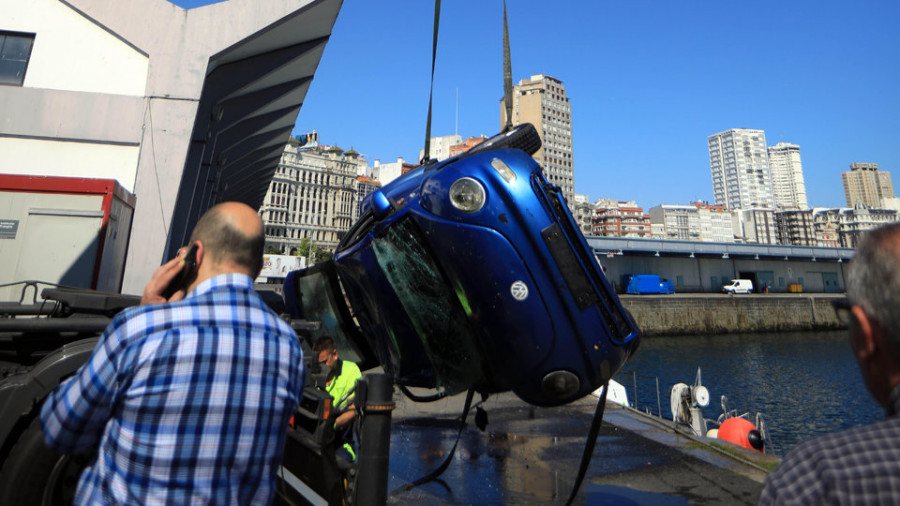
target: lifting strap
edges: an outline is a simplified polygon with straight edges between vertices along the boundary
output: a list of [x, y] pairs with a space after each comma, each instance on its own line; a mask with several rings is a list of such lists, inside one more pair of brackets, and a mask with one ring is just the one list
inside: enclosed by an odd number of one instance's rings
[[577, 476], [571, 494], [566, 503], [567, 506], [571, 504], [576, 496], [585, 475], [592, 456], [597, 437], [601, 426], [606, 404], [607, 393], [609, 389], [608, 381], [604, 386], [590, 427], [584, 451]]
[[449, 467], [466, 424], [467, 416], [470, 410], [475, 390], [473, 388], [468, 391], [465, 402], [464, 408], [460, 418], [460, 422], [455, 443], [448, 454], [440, 465], [429, 473], [414, 481], [398, 487], [389, 493], [390, 498], [410, 490], [418, 486], [436, 479]]
[[423, 164], [430, 160], [430, 144], [432, 116], [433, 88], [434, 76], [438, 38], [441, 1], [435, 0], [433, 36], [432, 64], [431, 69], [431, 80], [429, 98], [429, 103], [427, 117], [424, 154], [419, 164]]
[[512, 82], [511, 61], [509, 35], [507, 16], [506, 0], [504, 0], [503, 6], [504, 10], [503, 58], [504, 88], [504, 103], [506, 115], [506, 121], [502, 132], [507, 132], [511, 130], [513, 126], [512, 117]]

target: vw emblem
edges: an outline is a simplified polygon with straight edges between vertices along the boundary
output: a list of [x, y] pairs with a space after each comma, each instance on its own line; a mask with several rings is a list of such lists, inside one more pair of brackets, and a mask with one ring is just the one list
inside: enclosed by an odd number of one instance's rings
[[526, 284], [522, 281], [515, 281], [511, 286], [510, 292], [514, 299], [518, 301], [524, 301], [528, 296], [528, 288]]

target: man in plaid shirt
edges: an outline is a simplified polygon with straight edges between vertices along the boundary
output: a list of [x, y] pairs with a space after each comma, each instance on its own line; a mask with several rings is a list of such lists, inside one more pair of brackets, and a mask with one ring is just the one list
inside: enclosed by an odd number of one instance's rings
[[76, 497], [76, 504], [174, 504], [197, 503], [266, 504], [273, 500], [276, 474], [281, 459], [287, 424], [301, 397], [304, 375], [301, 349], [292, 328], [267, 308], [253, 290], [253, 280], [261, 269], [264, 238], [262, 221], [250, 207], [237, 203], [223, 203], [211, 209], [199, 220], [190, 241], [198, 246], [196, 276], [167, 300], [161, 294], [184, 265], [180, 256], [159, 268], [145, 289], [141, 305], [121, 312], [107, 327], [88, 362], [74, 376], [54, 389], [42, 407], [41, 420], [47, 444], [60, 452], [82, 452], [98, 446], [97, 456], [80, 477]]
[[847, 297], [833, 302], [838, 318], [848, 329], [851, 347], [859, 365], [862, 376], [873, 398], [887, 409], [887, 417], [883, 421], [816, 438], [799, 446], [789, 453], [777, 469], [769, 475], [759, 500], [762, 505], [778, 504], [791, 505], [852, 504], [857, 505], [900, 504], [900, 309], [900, 224], [895, 223], [870, 232], [861, 242], [846, 274]]

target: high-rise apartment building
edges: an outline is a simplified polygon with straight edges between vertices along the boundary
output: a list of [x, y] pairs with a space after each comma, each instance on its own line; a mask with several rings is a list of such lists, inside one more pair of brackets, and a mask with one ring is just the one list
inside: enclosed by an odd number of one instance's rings
[[346, 152], [339, 148], [326, 146], [302, 147], [293, 139], [286, 147], [259, 212], [265, 227], [267, 249], [276, 249], [286, 254], [298, 246], [302, 238], [308, 238], [319, 247], [325, 249], [334, 249], [343, 233], [357, 220], [357, 174], [359, 165], [365, 163], [353, 149]]
[[842, 180], [847, 206], [852, 208], [860, 201], [868, 207], [880, 209], [885, 207], [883, 199], [895, 197], [894, 195], [890, 173], [885, 171], [880, 171], [877, 163], [852, 163], [850, 172], [842, 172]]
[[769, 146], [767, 150], [768, 156], [768, 163], [771, 176], [773, 194], [776, 207], [782, 210], [805, 210], [809, 209], [800, 155], [800, 146], [784, 142], [780, 142], [774, 146]]
[[775, 209], [775, 204], [771, 176], [768, 163], [767, 149], [764, 131], [751, 129], [731, 129], [707, 137], [715, 204], [733, 210], [737, 209], [762, 208]]
[[[574, 195], [574, 181], [571, 106], [562, 81], [546, 75], [535, 75], [527, 80], [521, 80], [513, 89], [512, 124], [532, 123], [542, 139], [542, 148], [533, 155], [536, 161], [542, 165], [545, 176], [549, 182], [559, 186], [571, 208]], [[506, 109], [501, 99], [501, 129], [506, 123]]]

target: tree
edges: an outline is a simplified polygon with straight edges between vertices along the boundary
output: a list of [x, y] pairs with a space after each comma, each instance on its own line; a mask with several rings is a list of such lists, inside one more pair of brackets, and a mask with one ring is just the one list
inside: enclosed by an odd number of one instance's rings
[[331, 251], [319, 247], [307, 237], [305, 237], [300, 242], [294, 253], [293, 251], [293, 255], [307, 258], [309, 265], [329, 260], [334, 255]]
[[306, 257], [310, 257], [310, 250], [316, 246], [312, 242], [308, 237], [301, 238], [301, 240], [294, 254], [295, 256]]

